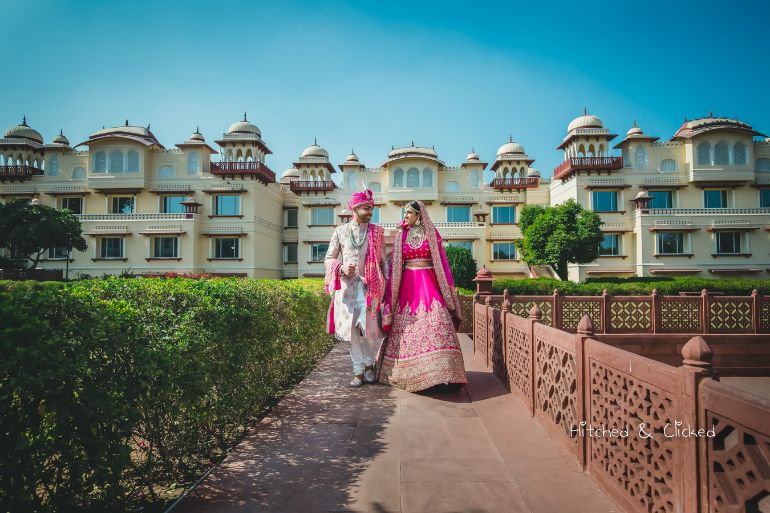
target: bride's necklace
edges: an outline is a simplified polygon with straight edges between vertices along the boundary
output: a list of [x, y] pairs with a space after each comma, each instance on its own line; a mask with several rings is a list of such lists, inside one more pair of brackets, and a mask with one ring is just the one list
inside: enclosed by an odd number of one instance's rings
[[350, 232], [351, 242], [354, 247], [358, 248], [362, 247], [366, 239], [367, 231], [369, 230], [363, 230], [363, 234], [361, 234], [360, 240], [356, 240], [355, 233], [352, 223], [350, 227]]
[[407, 236], [407, 242], [409, 246], [413, 249], [417, 249], [421, 248], [424, 242], [425, 238], [425, 233], [424, 228], [421, 224], [420, 226], [412, 226], [409, 230]]

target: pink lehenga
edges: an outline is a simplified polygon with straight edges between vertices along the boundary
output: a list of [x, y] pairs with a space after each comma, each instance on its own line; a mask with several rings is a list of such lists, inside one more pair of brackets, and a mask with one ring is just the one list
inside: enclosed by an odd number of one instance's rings
[[[467, 384], [463, 358], [452, 317], [461, 318], [459, 301], [455, 292], [453, 280], [439, 234], [424, 213], [422, 219], [425, 224], [426, 238], [420, 248], [413, 248], [406, 241], [406, 229], [396, 236], [391, 267], [391, 280], [387, 287], [383, 323], [391, 327], [384, 351], [379, 381], [412, 392], [423, 390], [439, 384], [452, 383]], [[423, 261], [423, 265], [430, 263], [431, 267], [414, 267], [409, 264], [419, 260]], [[423, 214], [426, 209], [421, 205]]]

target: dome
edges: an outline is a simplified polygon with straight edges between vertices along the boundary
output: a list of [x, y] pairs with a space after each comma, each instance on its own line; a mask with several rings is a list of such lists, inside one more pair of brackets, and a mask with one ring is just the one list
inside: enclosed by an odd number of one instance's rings
[[467, 155], [466, 160], [471, 161], [478, 161], [480, 160], [480, 156], [474, 152], [472, 152]]
[[70, 142], [67, 137], [63, 135], [63, 131], [60, 130], [60, 134], [56, 136], [53, 140], [53, 143], [58, 144], [69, 146]]
[[537, 178], [541, 177], [541, 175], [539, 171], [537, 169], [533, 168], [529, 168], [527, 174], [528, 177], [537, 177]]
[[317, 157], [328, 158], [329, 156], [327, 151], [323, 148], [316, 143], [318, 142], [314, 142], [314, 144], [304, 149], [300, 157]]
[[359, 162], [359, 159], [355, 153], [351, 150], [351, 153], [347, 156], [346, 161], [346, 162], [357, 163]]
[[43, 142], [43, 138], [41, 134], [27, 125], [25, 116], [21, 124], [6, 130], [5, 135], [6, 138], [26, 138], [42, 144]]
[[196, 131], [190, 136], [189, 140], [192, 141], [205, 142], [205, 139], [203, 135], [199, 132], [199, 128], [197, 127], [196, 126]]
[[648, 194], [646, 190], [640, 190], [636, 195], [634, 199], [636, 200], [645, 199], [650, 199], [653, 197], [652, 196]]
[[513, 142], [512, 137], [509, 136], [509, 141], [501, 146], [499, 148], [497, 152], [498, 157], [504, 154], [527, 154], [523, 146], [517, 143]]
[[247, 121], [246, 114], [245, 112], [244, 115], [243, 120], [233, 123], [229, 128], [227, 132], [228, 134], [235, 133], [251, 133], [261, 137], [261, 132], [257, 126]]
[[588, 115], [587, 113], [574, 119], [568, 126], [568, 132], [572, 132], [570, 131], [581, 128], [603, 128], [603, 122], [597, 117], [593, 115]]
[[392, 159], [393, 158], [412, 156], [422, 156], [434, 159], [437, 159], [437, 154], [434, 148], [415, 146], [414, 142], [409, 146], [394, 148], [389, 152], [388, 157]]
[[149, 128], [129, 125], [127, 120], [123, 126], [104, 128], [93, 133], [91, 137], [107, 135], [112, 133], [127, 134], [131, 134], [143, 137], [151, 136]]
[[300, 177], [300, 173], [298, 169], [294, 168], [289, 168], [282, 173], [281, 178], [282, 180], [292, 178], [298, 178]]
[[641, 128], [637, 126], [636, 121], [634, 121], [634, 123], [633, 127], [628, 130], [627, 135], [627, 136], [638, 135], [642, 135], [643, 133], [642, 129]]

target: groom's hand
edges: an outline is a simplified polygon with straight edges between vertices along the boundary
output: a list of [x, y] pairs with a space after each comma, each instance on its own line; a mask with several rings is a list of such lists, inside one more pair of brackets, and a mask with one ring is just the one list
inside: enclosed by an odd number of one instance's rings
[[345, 275], [349, 277], [353, 275], [354, 274], [356, 269], [356, 265], [354, 264], [347, 264], [347, 266], [345, 270]]

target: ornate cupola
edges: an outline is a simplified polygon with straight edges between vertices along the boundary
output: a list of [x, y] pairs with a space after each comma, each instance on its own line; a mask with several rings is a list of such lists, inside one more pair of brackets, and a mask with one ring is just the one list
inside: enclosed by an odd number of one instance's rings
[[566, 180], [581, 172], [589, 174], [595, 172], [599, 174], [603, 172], [610, 173], [623, 167], [622, 158], [609, 156], [609, 142], [617, 136], [610, 133], [608, 129], [604, 128], [602, 120], [594, 115], [588, 114], [584, 108], [584, 114], [572, 120], [568, 126], [567, 133], [562, 142], [557, 148], [564, 151], [564, 161], [554, 169], [554, 179]]
[[0, 139], [0, 181], [22, 181], [29, 180], [33, 176], [43, 176], [44, 148], [43, 136], [36, 130], [28, 126], [25, 115], [21, 124], [6, 130], [3, 139]]
[[314, 139], [314, 143], [303, 150], [300, 156], [293, 165], [298, 171], [300, 176], [299, 180], [293, 180], [290, 184], [290, 190], [298, 195], [313, 193], [317, 195], [321, 193], [325, 194], [335, 189], [336, 185], [332, 179], [332, 174], [336, 172], [335, 167], [331, 164], [327, 150], [317, 144], [317, 139]]
[[244, 179], [249, 178], [258, 180], [265, 184], [276, 182], [275, 173], [266, 166], [265, 161], [266, 155], [273, 153], [262, 140], [260, 128], [248, 121], [246, 113], [244, 112], [243, 120], [233, 123], [222, 137], [215, 142], [220, 146], [222, 158], [221, 162], [211, 162], [210, 167], [211, 174], [227, 179], [239, 178]]
[[514, 142], [511, 135], [509, 135], [509, 140], [498, 149], [495, 161], [491, 166], [491, 170], [495, 172], [495, 177], [490, 185], [495, 189], [502, 192], [506, 191], [519, 190], [530, 188], [536, 188], [539, 183], [539, 178], [530, 178], [528, 175], [529, 166], [535, 161], [527, 155], [525, 148], [520, 144]]

